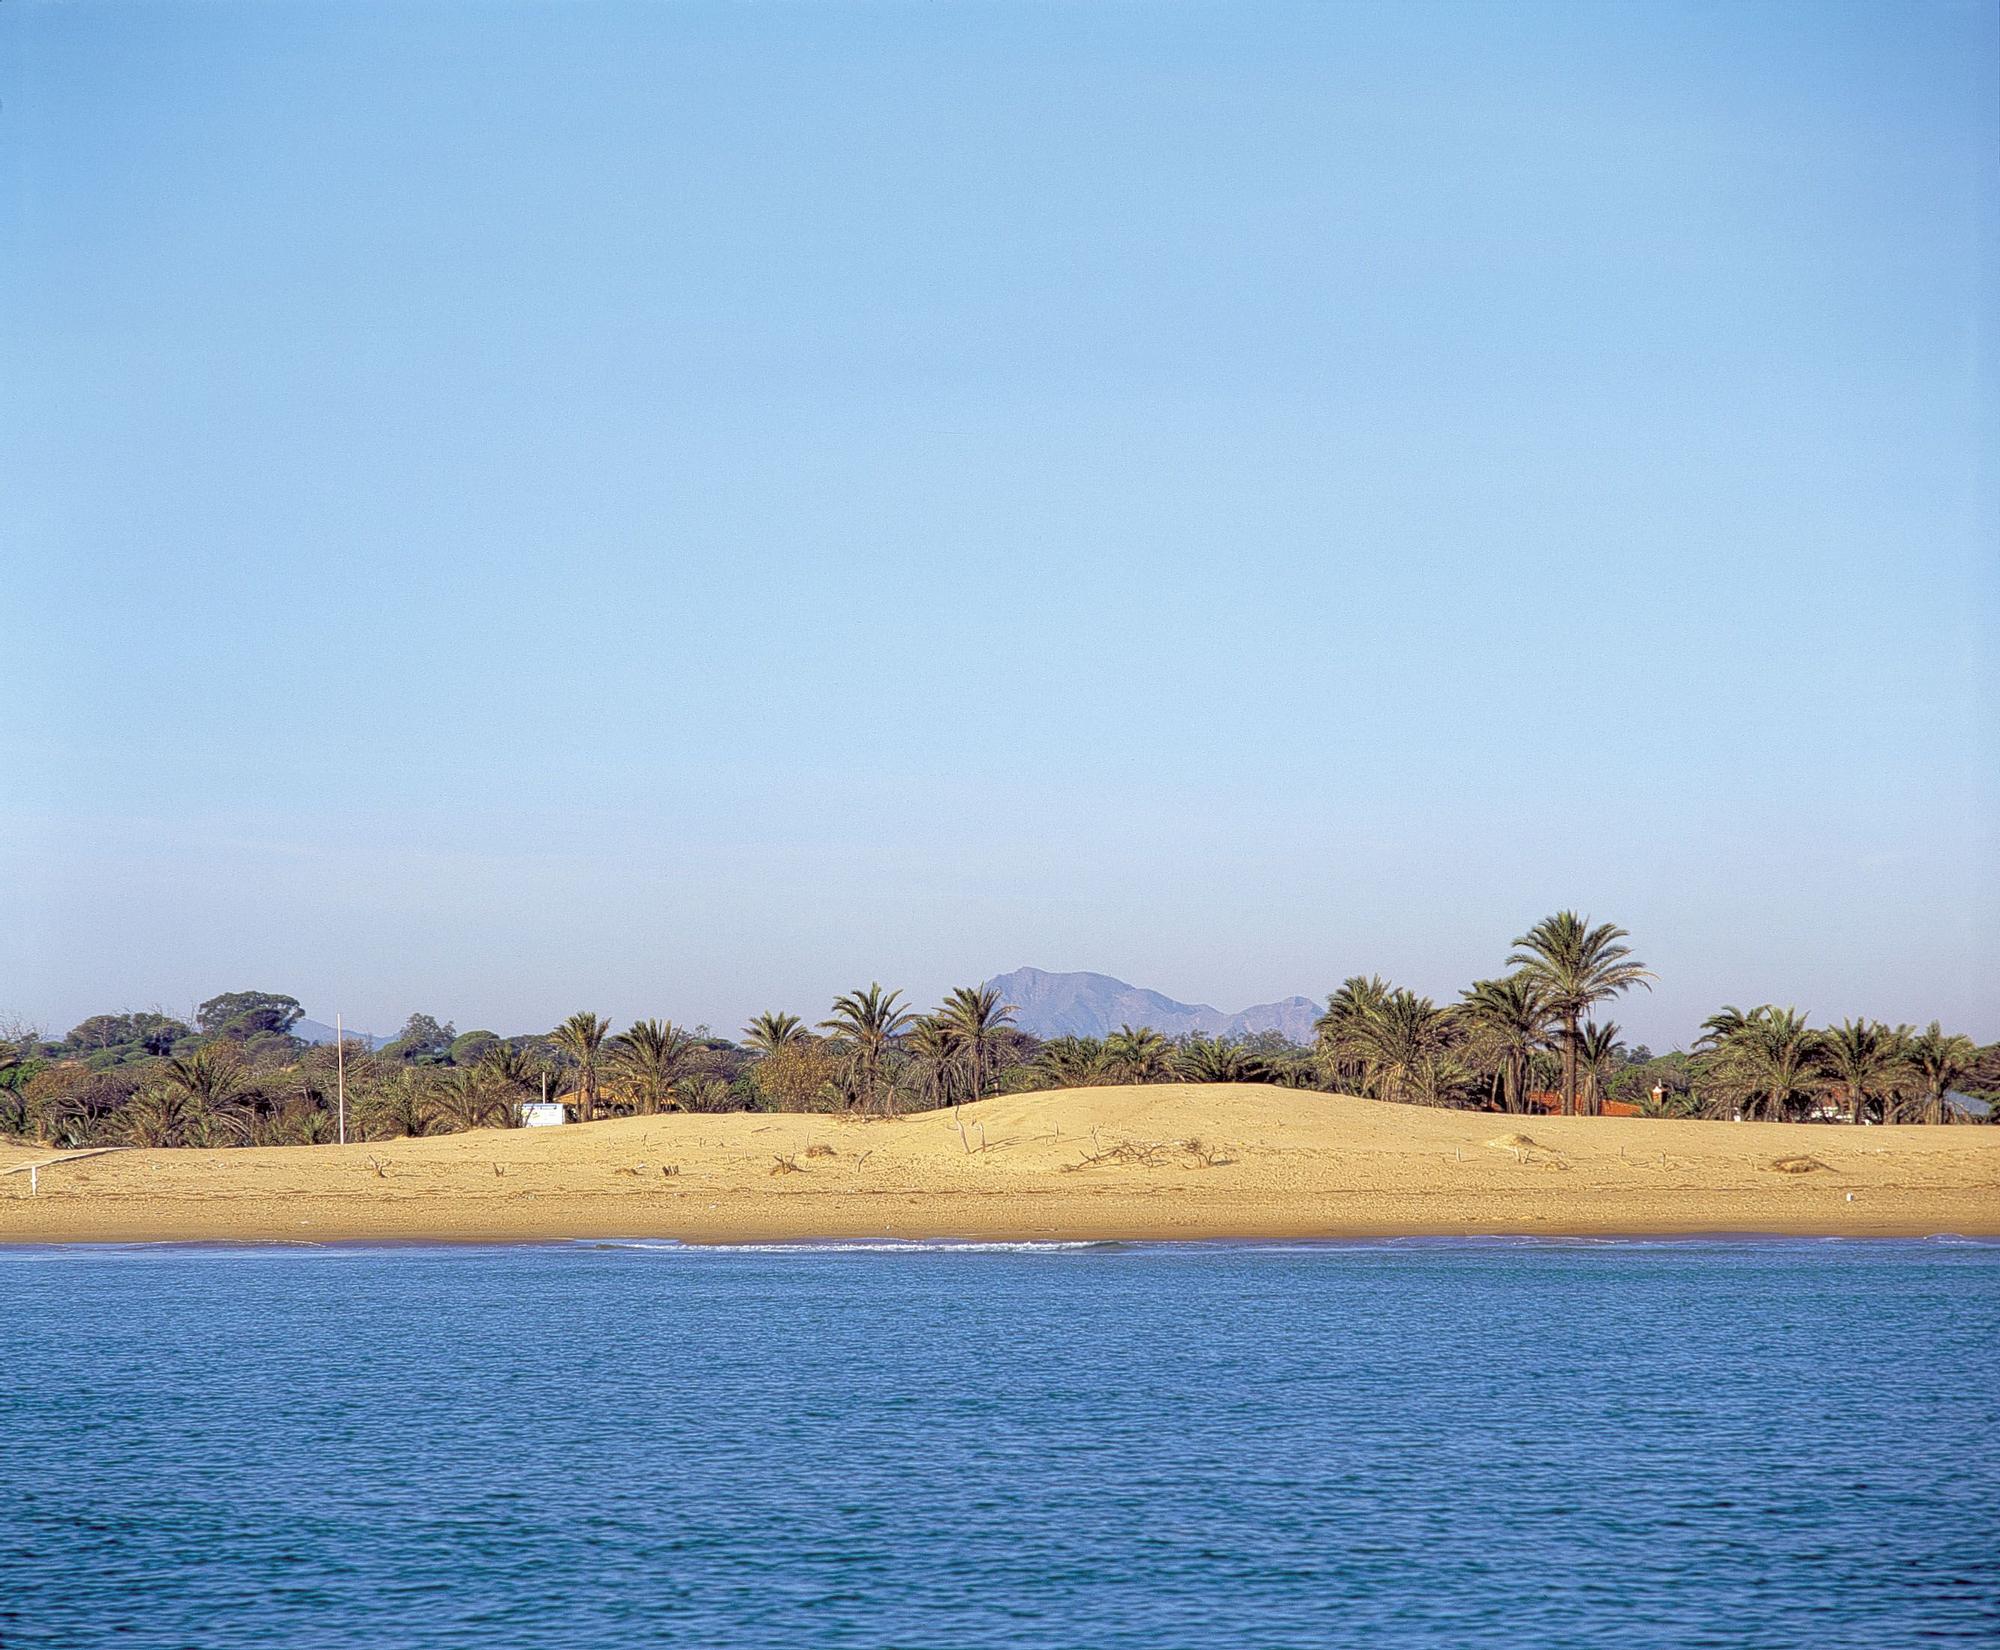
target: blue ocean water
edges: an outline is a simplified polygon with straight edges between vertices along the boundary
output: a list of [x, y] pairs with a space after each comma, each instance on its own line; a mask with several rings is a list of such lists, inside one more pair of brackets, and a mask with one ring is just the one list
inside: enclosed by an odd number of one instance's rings
[[650, 1244], [488, 1248], [41, 1249], [0, 1252], [6, 1351], [0, 1387], [0, 1646], [46, 1647], [753, 1646], [1057, 1647], [1371, 1646], [1894, 1647], [2000, 1642], [2000, 1247], [1949, 1243], [1434, 1243], [1373, 1245], [697, 1251]]

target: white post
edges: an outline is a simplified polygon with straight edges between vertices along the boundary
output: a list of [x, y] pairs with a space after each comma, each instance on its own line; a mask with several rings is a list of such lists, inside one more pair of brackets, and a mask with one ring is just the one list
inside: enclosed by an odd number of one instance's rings
[[39, 1165], [30, 1165], [30, 1197], [38, 1196], [38, 1171]]
[[336, 1019], [337, 1100], [339, 1144], [345, 1146], [344, 1045], [344, 1029], [341, 1014], [337, 1010]]

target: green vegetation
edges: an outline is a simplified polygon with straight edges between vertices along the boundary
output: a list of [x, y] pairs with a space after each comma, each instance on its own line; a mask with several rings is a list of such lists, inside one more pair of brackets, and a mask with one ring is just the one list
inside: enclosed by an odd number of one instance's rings
[[1558, 1043], [1562, 1064], [1562, 1112], [1570, 1115], [1578, 1110], [1580, 1061], [1586, 1045], [1581, 1021], [1597, 1005], [1653, 978], [1623, 942], [1627, 931], [1610, 924], [1591, 926], [1587, 919], [1567, 910], [1545, 919], [1516, 940], [1507, 966], [1518, 970], [1524, 982], [1539, 991], [1563, 1031]]
[[1157, 1082], [1264, 1083], [1430, 1105], [1482, 1109], [1863, 1123], [1959, 1121], [1973, 1115], [1953, 1096], [2000, 1097], [2000, 1045], [1984, 1049], [1934, 1023], [1921, 1030], [1852, 1019], [1822, 1030], [1789, 1006], [1723, 1007], [1705, 1023], [1693, 1049], [1659, 1055], [1620, 1043], [1616, 1024], [1591, 1018], [1594, 1009], [1651, 978], [1618, 928], [1560, 911], [1515, 941], [1504, 975], [1479, 981], [1445, 1005], [1376, 976], [1352, 976], [1330, 995], [1310, 1047], [1269, 1032], [1246, 1038], [1166, 1035], [1127, 1024], [1108, 1036], [1037, 1039], [1013, 1024], [1013, 1009], [988, 985], [957, 987], [928, 1015], [878, 983], [841, 995], [815, 1030], [791, 1012], [760, 1013], [735, 1041], [662, 1019], [642, 1019], [619, 1031], [596, 1012], [577, 1012], [544, 1035], [505, 1037], [417, 1014], [382, 1048], [309, 1046], [293, 1034], [303, 1012], [293, 997], [245, 990], [209, 998], [185, 1022], [157, 1010], [91, 1015], [58, 1042], [24, 1030], [0, 1040], [0, 1133], [60, 1145], [214, 1146], [323, 1143], [338, 1137], [343, 1093], [348, 1139], [367, 1140], [518, 1124], [526, 1102], [557, 1097], [577, 1120], [670, 1111], [785, 1110], [885, 1115], [1040, 1089]]

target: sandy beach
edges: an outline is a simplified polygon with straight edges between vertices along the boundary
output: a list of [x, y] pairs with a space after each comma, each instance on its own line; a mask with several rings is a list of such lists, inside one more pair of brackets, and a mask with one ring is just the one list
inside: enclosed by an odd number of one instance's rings
[[32, 1197], [27, 1172], [0, 1174], [0, 1241], [335, 1240], [527, 1241], [624, 1236], [710, 1241], [824, 1238], [1192, 1239], [1441, 1234], [1767, 1233], [1829, 1235], [2000, 1234], [2000, 1130], [1903, 1126], [1882, 1128], [1511, 1117], [1404, 1106], [1260, 1086], [1161, 1085], [1052, 1091], [888, 1120], [797, 1114], [661, 1115], [542, 1130], [500, 1130], [336, 1147], [121, 1151], [78, 1157], [25, 1146], [0, 1147], [0, 1172], [39, 1163]]

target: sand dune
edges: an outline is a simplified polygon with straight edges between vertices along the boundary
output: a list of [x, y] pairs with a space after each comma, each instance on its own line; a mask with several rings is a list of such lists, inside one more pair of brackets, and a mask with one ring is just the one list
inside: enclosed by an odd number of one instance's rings
[[1746, 1232], [1867, 1235], [2000, 1234], [2000, 1129], [1820, 1126], [1507, 1117], [1412, 1107], [1249, 1085], [1159, 1085], [1045, 1092], [890, 1120], [764, 1113], [634, 1118], [559, 1129], [502, 1130], [339, 1147], [114, 1152], [52, 1163], [49, 1150], [0, 1146], [0, 1171], [42, 1162], [34, 1197], [26, 1173], [0, 1175], [0, 1241], [676, 1238], [698, 1241], [817, 1237], [1174, 1238], [1499, 1233], [1560, 1234]]

